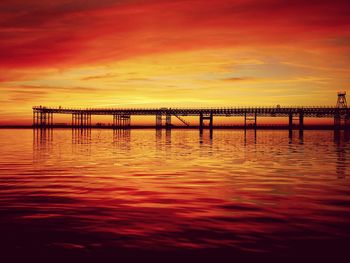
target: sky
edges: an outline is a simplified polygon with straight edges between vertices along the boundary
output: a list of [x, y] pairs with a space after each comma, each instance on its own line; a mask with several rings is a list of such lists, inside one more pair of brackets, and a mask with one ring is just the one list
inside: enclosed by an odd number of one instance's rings
[[269, 0], [100, 0], [1, 0], [0, 5], [0, 124], [31, 124], [33, 105], [72, 107], [205, 107], [254, 106], [336, 105], [336, 91], [350, 91], [350, 1], [297, 0], [291, 1]]

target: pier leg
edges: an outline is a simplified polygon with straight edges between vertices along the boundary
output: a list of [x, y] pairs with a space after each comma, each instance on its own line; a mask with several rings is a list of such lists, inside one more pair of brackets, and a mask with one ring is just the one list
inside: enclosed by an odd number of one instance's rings
[[38, 127], [39, 123], [39, 112], [36, 112], [36, 127]]
[[166, 114], [166, 128], [169, 129], [171, 128], [171, 114]]
[[120, 124], [121, 126], [120, 121], [120, 115], [114, 115], [113, 118], [114, 118], [113, 121], [113, 128], [116, 128], [114, 129], [119, 128], [120, 128]]
[[157, 129], [161, 129], [162, 127], [162, 115], [161, 114], [157, 114], [156, 117], [156, 127]]
[[74, 128], [77, 128], [78, 127], [78, 123], [79, 117], [78, 113], [74, 113]]
[[199, 127], [200, 137], [203, 133], [203, 113], [200, 113], [199, 118]]
[[200, 130], [203, 130], [203, 123], [204, 125], [203, 120], [203, 113], [200, 113], [199, 120], [199, 126]]
[[46, 125], [49, 127], [51, 127], [51, 117], [52, 119], [51, 115], [53, 115], [51, 113], [47, 113], [47, 121]]
[[40, 112], [40, 127], [46, 127], [47, 114], [44, 112]]
[[212, 132], [213, 126], [213, 113], [210, 113], [209, 122], [209, 127]]
[[[255, 111], [254, 115], [249, 114], [245, 113], [244, 114], [244, 129], [247, 129], [248, 125], [252, 126], [255, 130], [257, 127], [257, 114]], [[248, 120], [249, 122], [247, 126], [247, 124]]]
[[36, 125], [36, 112], [37, 111], [33, 110], [33, 115], [32, 126], [35, 127]]
[[257, 127], [257, 114], [255, 111], [254, 120], [254, 128], [256, 131]]
[[204, 125], [204, 120], [209, 120], [209, 129], [212, 130], [213, 128], [213, 113], [210, 113], [208, 117], [208, 114], [204, 115], [203, 113], [200, 113], [199, 120], [199, 128], [201, 133], [202, 131], [203, 130], [205, 126]]
[[303, 130], [304, 128], [304, 117], [303, 113], [300, 113], [299, 116], [299, 130]]
[[291, 114], [289, 114], [289, 130], [292, 130], [293, 128], [293, 115]]
[[123, 129], [130, 128], [131, 120], [131, 119], [130, 115], [122, 115], [120, 116], [122, 123], [122, 125]]

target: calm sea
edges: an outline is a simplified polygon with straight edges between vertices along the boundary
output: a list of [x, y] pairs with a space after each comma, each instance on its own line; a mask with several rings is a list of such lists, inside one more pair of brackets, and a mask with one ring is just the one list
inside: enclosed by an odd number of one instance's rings
[[84, 253], [123, 251], [214, 251], [218, 249], [243, 254], [298, 252], [314, 252], [329, 248], [331, 253], [349, 248], [350, 224], [350, 142], [348, 133], [328, 131], [305, 131], [301, 136], [297, 130], [290, 134], [286, 131], [214, 130], [212, 137], [207, 130], [201, 135], [198, 130], [174, 130], [170, 131], [142, 130], [82, 130], [60, 129], [55, 130], [3, 129], [0, 133], [0, 244], [3, 251], [25, 252], [32, 251], [52, 251]]

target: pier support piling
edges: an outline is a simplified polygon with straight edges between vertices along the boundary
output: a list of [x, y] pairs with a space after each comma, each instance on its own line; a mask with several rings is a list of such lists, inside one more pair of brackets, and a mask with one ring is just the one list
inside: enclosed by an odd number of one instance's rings
[[303, 130], [304, 128], [304, 114], [302, 111], [299, 115], [299, 130]]
[[208, 114], [204, 114], [201, 112], [199, 116], [199, 129], [202, 130], [205, 126], [204, 122], [205, 120], [209, 120], [209, 127], [212, 131], [213, 127], [213, 113], [211, 112]]
[[289, 130], [292, 130], [293, 128], [293, 115], [291, 114], [289, 114], [289, 125], [288, 126]]
[[167, 129], [171, 129], [172, 125], [171, 120], [171, 113], [167, 112], [160, 112], [156, 114], [156, 129], [162, 129], [164, 126]]
[[172, 125], [171, 122], [171, 114], [167, 113], [166, 116], [166, 129], [170, 129]]
[[162, 127], [162, 114], [160, 113], [161, 114], [157, 114], [156, 117], [156, 129], [161, 129]]
[[249, 123], [253, 123], [251, 124], [255, 130], [257, 127], [257, 112], [256, 112], [254, 113], [253, 114], [253, 115], [245, 113], [244, 114], [244, 129], [248, 129], [247, 128], [249, 124]]
[[130, 115], [124, 114], [117, 114], [113, 115], [113, 128], [119, 128], [123, 129], [130, 128], [131, 123], [131, 119]]
[[52, 127], [53, 125], [53, 114], [52, 112], [48, 112], [42, 111], [33, 110], [33, 127], [41, 128]]

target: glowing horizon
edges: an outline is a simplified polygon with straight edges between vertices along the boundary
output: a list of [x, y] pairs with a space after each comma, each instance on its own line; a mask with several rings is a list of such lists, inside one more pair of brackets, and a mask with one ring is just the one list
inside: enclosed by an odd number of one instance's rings
[[274, 106], [313, 105], [335, 106], [337, 90], [348, 90], [350, 71], [350, 4], [345, 1], [294, 1], [288, 4], [284, 1], [268, 0], [231, 1], [227, 0], [210, 1], [152, 0], [147, 1], [129, 0], [101, 0], [82, 1], [52, 0], [13, 1], [5, 0], [0, 3], [0, 73], [0, 124], [30, 124], [32, 119], [32, 105], [75, 107], [182, 107]]

